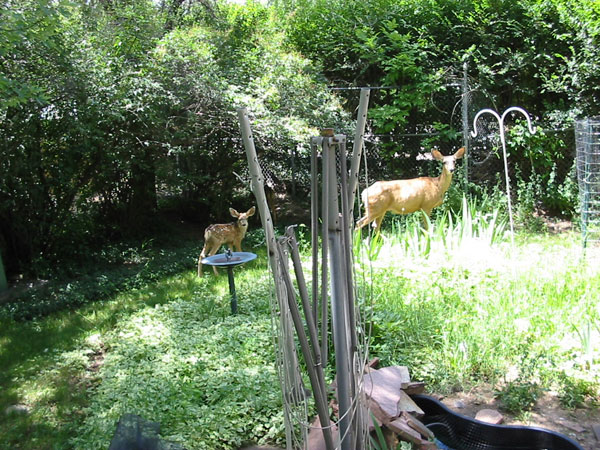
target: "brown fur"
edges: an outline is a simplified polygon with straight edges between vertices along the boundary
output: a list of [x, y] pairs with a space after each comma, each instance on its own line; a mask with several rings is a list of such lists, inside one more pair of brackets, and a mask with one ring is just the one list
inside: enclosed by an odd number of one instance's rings
[[[421, 210], [429, 217], [434, 207], [440, 206], [443, 202], [444, 195], [450, 186], [455, 165], [455, 161], [463, 157], [465, 149], [461, 148], [453, 155], [444, 157], [439, 151], [433, 149], [432, 154], [435, 159], [443, 163], [443, 169], [439, 177], [422, 177], [411, 179], [387, 181], [378, 181], [363, 191], [361, 195], [366, 215], [360, 219], [355, 226], [359, 229], [372, 222], [378, 232], [387, 210], [397, 214], [409, 214]], [[426, 228], [427, 228], [427, 221], [423, 220]]]
[[[215, 255], [222, 245], [227, 244], [230, 249], [241, 252], [241, 243], [246, 233], [248, 226], [248, 218], [256, 213], [254, 206], [244, 213], [240, 213], [230, 207], [230, 213], [233, 217], [238, 218], [236, 222], [225, 224], [213, 224], [207, 227], [204, 234], [205, 242], [198, 261], [198, 276], [202, 277], [202, 261], [205, 257]], [[214, 273], [217, 274], [216, 267], [213, 266]]]

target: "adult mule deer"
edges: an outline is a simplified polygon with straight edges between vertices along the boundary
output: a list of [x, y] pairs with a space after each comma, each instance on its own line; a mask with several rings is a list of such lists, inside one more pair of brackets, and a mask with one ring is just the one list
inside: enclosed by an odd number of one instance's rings
[[[443, 203], [443, 198], [451, 183], [456, 160], [462, 158], [466, 149], [462, 147], [452, 156], [443, 156], [437, 149], [431, 152], [433, 158], [443, 163], [442, 173], [437, 177], [422, 177], [410, 179], [376, 182], [363, 191], [361, 195], [366, 215], [360, 219], [355, 226], [359, 229], [372, 222], [378, 232], [387, 210], [397, 214], [409, 214], [421, 210], [429, 217], [433, 209]], [[428, 229], [428, 222], [424, 219], [424, 226]]]
[[[202, 277], [202, 259], [208, 256], [214, 255], [222, 245], [227, 244], [230, 249], [234, 249], [239, 252], [241, 251], [241, 243], [246, 233], [248, 226], [248, 218], [256, 213], [254, 205], [248, 211], [241, 213], [232, 208], [229, 208], [230, 213], [237, 221], [225, 224], [213, 224], [207, 227], [204, 234], [205, 242], [198, 261], [198, 276]], [[217, 274], [217, 269], [213, 266], [214, 273]]]

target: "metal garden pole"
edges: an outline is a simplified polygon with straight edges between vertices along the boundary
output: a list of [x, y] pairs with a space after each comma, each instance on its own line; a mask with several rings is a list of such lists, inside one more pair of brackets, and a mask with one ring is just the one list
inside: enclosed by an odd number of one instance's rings
[[227, 268], [229, 287], [231, 298], [231, 311], [233, 315], [237, 314], [237, 298], [234, 279], [233, 272], [233, 267], [229, 267]]
[[348, 350], [350, 378], [350, 396], [354, 403], [353, 414], [351, 422], [352, 438], [352, 449], [361, 450], [364, 444], [359, 437], [359, 432], [363, 425], [363, 415], [358, 403], [359, 391], [356, 381], [358, 375], [354, 371], [354, 359], [358, 352], [358, 342], [356, 328], [355, 296], [353, 270], [352, 235], [352, 227], [353, 217], [351, 212], [352, 208], [349, 204], [349, 200], [345, 193], [349, 192], [348, 181], [348, 174], [346, 160], [346, 141], [345, 136], [336, 136], [338, 143], [338, 149], [340, 157], [340, 163], [341, 233], [341, 256], [344, 263], [343, 270], [345, 285], [345, 299], [347, 310], [346, 318], [347, 324], [347, 331], [349, 335]]
[[463, 157], [464, 161], [463, 165], [464, 169], [464, 178], [465, 184], [464, 188], [468, 190], [468, 172], [469, 148], [469, 140], [468, 117], [468, 103], [469, 99], [468, 84], [468, 63], [465, 61], [463, 65], [462, 99], [462, 115], [463, 137], [463, 146], [466, 150]]
[[510, 179], [508, 169], [505, 135], [504, 121], [508, 113], [513, 111], [522, 113], [525, 117], [527, 121], [529, 130], [531, 134], [535, 134], [535, 130], [532, 126], [529, 114], [523, 109], [519, 107], [509, 107], [501, 116], [495, 111], [491, 109], [483, 109], [477, 113], [473, 121], [473, 126], [474, 130], [472, 133], [472, 137], [477, 137], [477, 129], [476, 124], [478, 119], [482, 114], [487, 113], [492, 114], [498, 121], [503, 154], [505, 174], [506, 185], [509, 214], [511, 234], [511, 242], [514, 247], [514, 227], [510, 191]]
[[[348, 190], [348, 179], [346, 159], [346, 141], [344, 136], [339, 136], [337, 145], [338, 147], [340, 162], [340, 172], [341, 224], [341, 228], [342, 248], [347, 298], [349, 324], [355, 324], [354, 309], [354, 286], [352, 274], [352, 263], [350, 231], [351, 229], [350, 212], [351, 208], [349, 204], [348, 198], [345, 194]], [[354, 331], [354, 327], [350, 326], [349, 330], [350, 334], [351, 349], [353, 350], [357, 347], [356, 335]]]
[[370, 92], [370, 88], [362, 88], [361, 90], [356, 127], [353, 145], [353, 150], [351, 166], [348, 196], [348, 202], [350, 206], [349, 217], [353, 218], [354, 204], [354, 200], [358, 184], [358, 175], [360, 164], [360, 159], [364, 144], [364, 134], [366, 123]]
[[318, 147], [314, 139], [311, 143], [311, 237], [312, 259], [312, 312], [315, 323], [318, 321], [318, 307], [319, 279], [319, 265], [318, 258], [319, 240], [318, 221], [319, 217], [318, 208], [319, 204], [318, 197], [319, 193], [318, 182]]
[[343, 258], [340, 217], [339, 212], [338, 195], [336, 171], [335, 146], [336, 137], [332, 138], [324, 138], [323, 143], [323, 157], [326, 162], [327, 168], [326, 172], [327, 178], [324, 182], [328, 187], [328, 222], [329, 234], [328, 238], [331, 251], [331, 300], [333, 331], [333, 336], [336, 360], [336, 373], [339, 413], [340, 450], [354, 450], [352, 446], [353, 441], [352, 422], [351, 370], [349, 350], [350, 341], [348, 334], [347, 288], [343, 272], [345, 265]]
[[[322, 148], [322, 212], [321, 216], [322, 222], [321, 245], [322, 247], [321, 266], [321, 351], [324, 365], [327, 365], [328, 357], [328, 330], [329, 314], [328, 305], [329, 293], [328, 289], [329, 245], [329, 241], [328, 237], [329, 231], [329, 216], [328, 212], [329, 208], [329, 191], [330, 187], [328, 182], [325, 181], [329, 179], [329, 160], [325, 157], [324, 146], [326, 137], [315, 137], [312, 141]], [[323, 130], [321, 134], [332, 134], [332, 130]]]

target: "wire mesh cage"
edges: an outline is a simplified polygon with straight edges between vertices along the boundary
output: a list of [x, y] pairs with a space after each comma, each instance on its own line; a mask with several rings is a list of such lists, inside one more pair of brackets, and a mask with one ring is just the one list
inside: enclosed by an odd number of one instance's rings
[[600, 243], [600, 117], [593, 117], [577, 121], [575, 129], [576, 145], [576, 160], [581, 210], [581, 217], [583, 241], [584, 247], [592, 243]]

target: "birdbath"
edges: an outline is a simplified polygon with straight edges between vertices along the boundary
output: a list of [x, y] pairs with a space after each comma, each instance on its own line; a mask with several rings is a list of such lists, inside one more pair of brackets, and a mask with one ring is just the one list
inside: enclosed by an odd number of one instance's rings
[[201, 263], [207, 265], [227, 268], [230, 294], [231, 294], [231, 309], [233, 315], [237, 314], [237, 299], [233, 273], [233, 269], [234, 267], [256, 259], [257, 255], [250, 252], [234, 252], [228, 250], [221, 254], [210, 256], [202, 259]]

